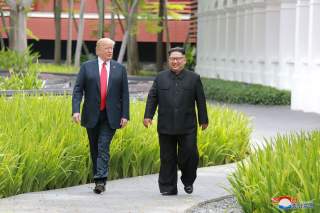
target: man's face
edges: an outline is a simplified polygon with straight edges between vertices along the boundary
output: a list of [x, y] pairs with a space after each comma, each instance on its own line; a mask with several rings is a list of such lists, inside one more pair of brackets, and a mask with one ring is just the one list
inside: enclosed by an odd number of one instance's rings
[[182, 53], [178, 52], [172, 52], [169, 57], [169, 66], [170, 70], [176, 73], [178, 73], [182, 70], [184, 69], [186, 63], [186, 59], [184, 55]]
[[97, 45], [96, 54], [104, 61], [108, 61], [112, 59], [113, 53], [113, 44], [109, 42], [105, 41], [103, 42], [101, 42], [98, 47]]

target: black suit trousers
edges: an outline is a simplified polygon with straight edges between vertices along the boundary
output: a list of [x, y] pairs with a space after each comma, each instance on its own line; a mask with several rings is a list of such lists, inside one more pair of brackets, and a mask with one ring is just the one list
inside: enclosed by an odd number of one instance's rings
[[159, 134], [160, 152], [160, 157], [161, 163], [159, 177], [158, 181], [159, 187], [161, 193], [166, 192], [172, 192], [177, 191], [177, 164], [181, 172], [181, 180], [184, 185], [192, 185], [197, 177], [196, 173], [199, 160], [199, 156], [197, 146], [197, 142], [196, 131], [186, 134], [179, 135], [175, 135]]
[[99, 118], [98, 122], [94, 128], [87, 128], [86, 127], [90, 145], [90, 151], [93, 167], [94, 182], [106, 182], [108, 174], [108, 165], [110, 157], [109, 150], [111, 142], [116, 130], [111, 128], [110, 127], [107, 117], [107, 112], [106, 114], [105, 110], [100, 112]]

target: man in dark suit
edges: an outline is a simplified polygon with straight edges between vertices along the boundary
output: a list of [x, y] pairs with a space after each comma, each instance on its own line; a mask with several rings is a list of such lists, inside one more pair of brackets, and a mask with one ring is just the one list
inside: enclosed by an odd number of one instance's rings
[[[105, 186], [108, 174], [109, 148], [111, 141], [115, 133], [116, 129], [125, 127], [129, 119], [129, 98], [127, 74], [124, 66], [112, 60], [113, 53], [114, 41], [108, 38], [103, 38], [97, 41], [96, 48], [97, 59], [85, 62], [81, 67], [73, 90], [72, 105], [73, 120], [86, 128], [89, 140], [91, 157], [93, 165], [93, 172], [95, 184], [94, 192], [99, 194], [105, 190]], [[81, 117], [80, 114], [80, 105], [84, 95], [84, 102]]]
[[185, 68], [186, 61], [184, 48], [176, 47], [169, 50], [169, 66], [170, 70], [160, 72], [155, 79], [148, 95], [143, 123], [145, 127], [150, 126], [157, 107], [158, 107], [158, 124], [157, 128], [159, 136], [161, 165], [158, 181], [161, 195], [177, 195], [177, 163], [182, 173], [181, 180], [184, 185], [184, 191], [190, 195], [193, 191], [193, 184], [196, 178], [196, 173], [199, 157], [197, 146], [197, 122], [195, 104], [197, 105], [198, 120], [202, 130], [206, 129], [208, 125], [208, 120], [205, 97], [201, 81], [199, 75], [193, 72], [187, 71]]

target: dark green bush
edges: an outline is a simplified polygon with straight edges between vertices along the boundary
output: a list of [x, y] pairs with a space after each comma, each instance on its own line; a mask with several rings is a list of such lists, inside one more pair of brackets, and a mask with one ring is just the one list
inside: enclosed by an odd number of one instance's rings
[[207, 98], [220, 102], [233, 103], [245, 103], [249, 104], [270, 105], [290, 105], [291, 101], [291, 94], [289, 91], [281, 90], [276, 89], [268, 86], [264, 86], [255, 84], [250, 84], [246, 83], [229, 81], [217, 79], [202, 79], [203, 84], [205, 92]]

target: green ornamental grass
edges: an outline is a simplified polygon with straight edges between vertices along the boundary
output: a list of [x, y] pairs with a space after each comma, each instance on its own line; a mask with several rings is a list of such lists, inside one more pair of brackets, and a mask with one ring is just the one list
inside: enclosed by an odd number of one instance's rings
[[[88, 183], [92, 180], [92, 173], [88, 142], [85, 129], [72, 122], [71, 111], [71, 96], [35, 96], [17, 95], [13, 97], [0, 97], [0, 198], [27, 192], [52, 189]], [[127, 127], [117, 131], [110, 148], [111, 152], [109, 179], [115, 179], [140, 175], [144, 175], [158, 172], [160, 167], [158, 137], [156, 130], [156, 117], [151, 128], [145, 129], [142, 122], [144, 112], [145, 102], [137, 101], [131, 101], [131, 118]], [[199, 130], [198, 144], [200, 156], [200, 166], [205, 166], [221, 164], [237, 161], [246, 157], [249, 149], [249, 138], [251, 131], [248, 118], [242, 114], [222, 107], [214, 107], [208, 106], [209, 112], [210, 125], [206, 131]]]
[[281, 196], [290, 196], [296, 199], [299, 205], [308, 202], [313, 202], [314, 208], [308, 209], [300, 209], [290, 210], [290, 212], [320, 212], [320, 166], [319, 162], [320, 154], [320, 131], [316, 131], [309, 133], [292, 134], [287, 136], [278, 136], [273, 140], [269, 141], [265, 147], [257, 150], [246, 159], [238, 163], [236, 171], [229, 177], [233, 192], [245, 212], [281, 212], [277, 204], [273, 204], [271, 199]]

